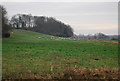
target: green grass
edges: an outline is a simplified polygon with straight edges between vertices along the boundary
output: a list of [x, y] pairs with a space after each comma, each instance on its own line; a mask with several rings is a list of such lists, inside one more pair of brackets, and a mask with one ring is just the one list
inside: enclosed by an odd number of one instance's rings
[[21, 30], [13, 30], [13, 33], [12, 33], [10, 38], [3, 38], [2, 57], [3, 65], [2, 69], [3, 69], [2, 75], [3, 73], [3, 77], [8, 76], [16, 76], [32, 74], [36, 73], [41, 75], [43, 76], [47, 74], [55, 73], [64, 71], [66, 69], [71, 68], [75, 68], [75, 67], [79, 68], [83, 68], [87, 67], [91, 69], [102, 68], [118, 68], [118, 44], [106, 42], [97, 42], [85, 40], [71, 40], [67, 39], [63, 40], [62, 41], [60, 37], [55, 37], [55, 39], [53, 40], [50, 35], [47, 35], [33, 32], [29, 31]]

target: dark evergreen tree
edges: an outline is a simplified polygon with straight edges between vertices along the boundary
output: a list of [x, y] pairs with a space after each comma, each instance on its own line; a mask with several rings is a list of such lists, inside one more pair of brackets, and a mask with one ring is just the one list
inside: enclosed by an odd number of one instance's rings
[[[10, 33], [11, 27], [9, 23], [8, 24], [7, 12], [5, 8], [1, 5], [0, 6], [0, 10], [2, 13], [2, 37], [7, 37], [5, 36], [10, 37]], [[9, 35], [8, 36], [8, 34], [9, 34]]]

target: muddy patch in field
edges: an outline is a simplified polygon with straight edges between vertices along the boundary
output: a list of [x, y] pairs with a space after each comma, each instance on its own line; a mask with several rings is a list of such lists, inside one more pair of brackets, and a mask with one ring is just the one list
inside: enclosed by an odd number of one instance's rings
[[119, 72], [118, 68], [101, 68], [92, 70], [87, 68], [82, 69], [78, 68], [70, 68], [72, 69], [67, 69], [63, 72], [57, 73], [47, 74], [43, 76], [39, 74], [35, 73], [30, 70], [27, 70], [27, 71], [26, 75], [12, 76], [8, 75], [10, 76], [5, 76], [4, 74], [3, 79], [3, 80], [7, 79], [11, 78], [10, 79], [9, 81], [14, 81], [14, 79], [17, 79], [15, 78], [16, 76], [18, 80], [19, 78], [20, 80], [25, 79], [32, 79], [32, 81], [37, 80], [35, 79], [40, 79], [42, 81], [48, 80], [49, 79], [51, 81], [57, 81], [55, 80], [59, 81], [62, 80], [73, 81], [80, 80], [84, 81], [92, 79], [96, 79], [96, 81], [100, 81], [101, 78], [102, 80], [103, 81], [111, 81], [113, 78], [115, 81], [119, 81], [118, 78], [119, 80], [119, 76], [120, 70]]
[[105, 42], [118, 44], [119, 42], [118, 41], [106, 40], [88, 40], [86, 41], [98, 42]]

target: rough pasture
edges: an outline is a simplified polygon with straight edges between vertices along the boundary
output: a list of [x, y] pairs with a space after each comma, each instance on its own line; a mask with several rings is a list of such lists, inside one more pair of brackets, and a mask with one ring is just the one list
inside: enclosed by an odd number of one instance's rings
[[[109, 68], [112, 69], [117, 69], [118, 67], [118, 43], [116, 43], [100, 41], [99, 40], [95, 42], [96, 41], [88, 40], [72, 40], [68, 38], [64, 38], [55, 37], [52, 40], [50, 35], [47, 35], [33, 32], [22, 30], [13, 30], [13, 33], [12, 33], [10, 38], [3, 38], [3, 42], [2, 53], [3, 51], [2, 59], [3, 65], [2, 63], [3, 68], [2, 66], [3, 73], [2, 71], [3, 77], [4, 78], [28, 78], [32, 78], [36, 76], [42, 77], [46, 77], [48, 76], [49, 78], [56, 73], [60, 74], [62, 77], [61, 73], [66, 72], [66, 70], [76, 68], [83, 69], [87, 68], [93, 70], [102, 68], [105, 69]], [[116, 72], [117, 70], [113, 71]], [[117, 77], [112, 76], [115, 78]]]

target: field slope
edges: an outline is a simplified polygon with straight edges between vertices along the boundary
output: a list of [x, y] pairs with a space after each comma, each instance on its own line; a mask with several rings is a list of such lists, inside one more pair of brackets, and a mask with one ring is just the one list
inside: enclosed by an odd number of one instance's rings
[[87, 68], [91, 69], [104, 68], [118, 68], [118, 44], [116, 43], [99, 41], [85, 40], [77, 40], [65, 39], [58, 37], [54, 37], [54, 39], [50, 39], [53, 38], [53, 37], [49, 35], [42, 34], [29, 31], [21, 30], [13, 30], [13, 31], [10, 38], [3, 38], [2, 53], [3, 51], [2, 58], [3, 63], [2, 65], [3, 67], [2, 68], [3, 72], [2, 73], [4, 78], [11, 77], [17, 78], [21, 76], [24, 76], [25, 78], [32, 77], [32, 75], [37, 74], [42, 76], [46, 76], [46, 74], [50, 74], [62, 72], [67, 69], [72, 68], [82, 68], [80, 69]]

